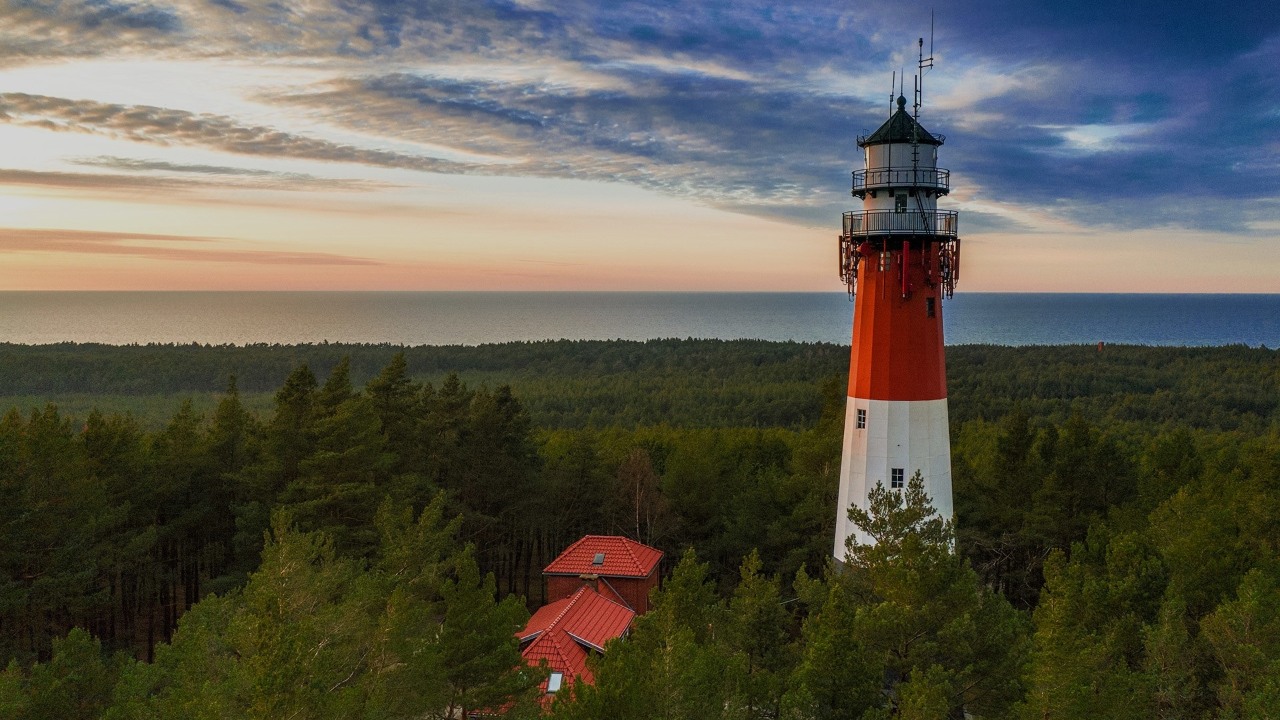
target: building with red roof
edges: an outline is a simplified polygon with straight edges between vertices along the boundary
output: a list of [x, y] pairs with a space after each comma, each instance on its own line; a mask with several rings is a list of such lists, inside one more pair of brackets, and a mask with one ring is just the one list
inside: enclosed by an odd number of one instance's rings
[[528, 664], [535, 666], [545, 661], [551, 673], [542, 688], [547, 698], [575, 682], [593, 683], [594, 677], [586, 662], [591, 653], [603, 653], [609, 641], [626, 635], [635, 617], [648, 610], [648, 593], [658, 582], [657, 568], [663, 556], [661, 551], [626, 538], [614, 536], [586, 536], [569, 547], [544, 569], [551, 602], [537, 610], [519, 635], [522, 655]]
[[548, 598], [554, 601], [571, 595], [585, 582], [589, 582], [603, 595], [632, 609], [638, 614], [647, 613], [650, 591], [658, 585], [658, 568], [664, 553], [656, 549], [621, 536], [588, 535], [571, 545], [542, 571], [547, 582]]
[[552, 673], [542, 688], [546, 693], [552, 694], [576, 679], [590, 684], [595, 680], [586, 662], [591, 652], [603, 653], [608, 641], [626, 634], [635, 616], [633, 611], [603, 596], [587, 586], [582, 586], [572, 595], [542, 607], [532, 617], [520, 636], [522, 655], [530, 665], [536, 665], [545, 660]]

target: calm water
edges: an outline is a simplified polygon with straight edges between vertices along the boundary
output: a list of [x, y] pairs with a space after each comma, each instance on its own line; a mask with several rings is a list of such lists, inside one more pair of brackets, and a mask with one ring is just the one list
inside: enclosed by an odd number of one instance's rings
[[[60, 342], [221, 344], [338, 342], [406, 344], [474, 344], [521, 340], [561, 339], [747, 338], [848, 343], [853, 306], [842, 293], [551, 293], [201, 292], [179, 293], [99, 292], [4, 292], [0, 294], [0, 342], [39, 344]], [[964, 293], [945, 303], [945, 330], [948, 344], [990, 343], [1003, 345], [1109, 343], [1161, 345], [1280, 345], [1280, 295], [1164, 295]]]

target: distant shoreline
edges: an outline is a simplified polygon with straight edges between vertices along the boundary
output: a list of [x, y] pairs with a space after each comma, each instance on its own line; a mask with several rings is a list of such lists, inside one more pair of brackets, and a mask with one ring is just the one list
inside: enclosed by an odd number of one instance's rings
[[[0, 342], [36, 345], [69, 342], [120, 345], [157, 343], [227, 345], [352, 343], [403, 346], [481, 345], [514, 341], [686, 338], [849, 343], [853, 310], [846, 294], [839, 292], [763, 292], [413, 291], [6, 291], [0, 294]], [[943, 304], [947, 344], [1060, 345], [1108, 343], [1161, 346], [1280, 345], [1280, 294], [959, 293]]]

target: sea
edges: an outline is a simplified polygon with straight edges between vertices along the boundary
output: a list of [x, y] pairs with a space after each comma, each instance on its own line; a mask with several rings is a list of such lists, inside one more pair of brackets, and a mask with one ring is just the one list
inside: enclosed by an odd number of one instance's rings
[[[404, 345], [461, 345], [563, 339], [621, 339], [694, 338], [849, 343], [853, 305], [843, 293], [498, 292], [42, 292], [0, 291], [0, 342], [22, 344], [62, 343], [247, 345], [254, 344], [352, 343]], [[1169, 346], [1247, 345], [1280, 348], [1280, 294], [1087, 294], [959, 293], [943, 303], [946, 344], [1048, 345], [1105, 343]]]

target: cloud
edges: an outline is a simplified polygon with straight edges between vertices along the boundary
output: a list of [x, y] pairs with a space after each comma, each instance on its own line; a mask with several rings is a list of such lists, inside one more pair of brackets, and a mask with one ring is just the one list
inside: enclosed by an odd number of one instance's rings
[[[175, 187], [205, 186], [210, 187], [232, 187], [299, 191], [320, 189], [331, 190], [366, 191], [389, 187], [388, 184], [369, 181], [318, 177], [310, 174], [202, 164], [176, 163], [163, 161], [110, 156], [70, 159], [71, 164], [137, 173], [163, 173], [177, 176]], [[119, 175], [100, 176], [108, 183], [119, 178]], [[200, 178], [217, 178], [217, 180], [192, 180], [191, 175]]]
[[473, 165], [419, 155], [358, 147], [295, 134], [268, 127], [241, 124], [229, 117], [141, 105], [123, 105], [18, 93], [0, 93], [0, 122], [64, 132], [78, 132], [155, 145], [182, 145], [204, 147], [236, 154], [349, 163], [447, 173], [473, 169]]
[[0, 168], [0, 186], [21, 186], [131, 193], [142, 191], [182, 191], [207, 184], [170, 178], [129, 176], [97, 173], [76, 173], [56, 171], [39, 171], [23, 169]]
[[698, 198], [715, 205], [805, 203], [834, 186], [842, 195], [849, 160], [831, 152], [827, 139], [840, 133], [846, 115], [835, 98], [756, 88], [744, 81], [630, 66], [611, 70], [628, 92], [605, 88], [545, 88], [529, 82], [489, 82], [404, 73], [343, 79], [277, 98], [277, 102], [321, 110], [332, 123], [405, 141], [431, 143], [520, 159], [519, 163], [484, 168], [491, 173], [624, 181], [664, 192]]
[[117, 29], [148, 30], [164, 33], [172, 33], [182, 30], [182, 22], [178, 15], [171, 9], [146, 3], [121, 2], [113, 0], [85, 0], [78, 9], [78, 20], [83, 28], [91, 30], [100, 28]]
[[158, 48], [179, 46], [186, 28], [181, 11], [164, 3], [132, 2], [121, 0], [0, 0], [0, 64], [19, 64], [54, 58], [92, 57], [138, 46]]
[[365, 258], [324, 253], [287, 252], [268, 250], [241, 250], [215, 247], [225, 239], [199, 236], [50, 229], [0, 228], [0, 253], [39, 253], [137, 256], [153, 260], [240, 263], [260, 265], [379, 265], [384, 263]]
[[110, 196], [132, 198], [145, 191], [154, 199], [157, 194], [185, 197], [189, 202], [198, 191], [205, 202], [212, 201], [207, 191], [229, 189], [274, 190], [298, 192], [312, 190], [336, 190], [366, 192], [388, 185], [366, 181], [321, 178], [289, 173], [254, 172], [242, 173], [208, 173], [202, 178], [200, 171], [192, 171], [197, 176], [149, 175], [135, 174], [141, 167], [99, 159], [83, 159], [72, 162], [86, 166], [128, 170], [131, 174], [111, 173], [86, 173], [0, 168], [0, 187], [32, 187], [81, 191]]
[[[192, 146], [249, 156], [348, 163], [439, 173], [550, 177], [624, 182], [731, 210], [807, 225], [835, 224], [840, 210], [849, 208], [848, 172], [861, 162], [853, 138], [881, 123], [889, 71], [915, 66], [914, 38], [928, 35], [928, 16], [806, 0], [780, 5], [759, 0], [689, 2], [601, 3], [595, 0], [314, 0], [213, 0], [207, 3], [114, 0], [0, 1], [0, 55], [23, 61], [64, 56], [146, 54], [162, 57], [241, 58], [281, 67], [323, 68], [335, 79], [248, 95], [282, 114], [269, 125], [178, 109], [15, 94], [0, 95], [0, 121], [55, 131], [85, 133], [159, 146]], [[1191, 227], [1239, 230], [1275, 215], [1265, 200], [1280, 195], [1280, 167], [1243, 155], [1271, 147], [1280, 128], [1280, 14], [1252, 0], [1212, 9], [1179, 0], [1100, 5], [1093, 1], [965, 3], [943, 0], [936, 8], [938, 67], [929, 73], [924, 120], [928, 129], [949, 135], [941, 161], [971, 177], [991, 201], [1058, 216], [1083, 227]], [[228, 172], [226, 168], [101, 161], [121, 174], [195, 176], [322, 187], [320, 179]], [[298, 112], [306, 122], [341, 126], [354, 141], [338, 143], [289, 126]], [[435, 157], [428, 146], [458, 149], [481, 158], [471, 161]]]

